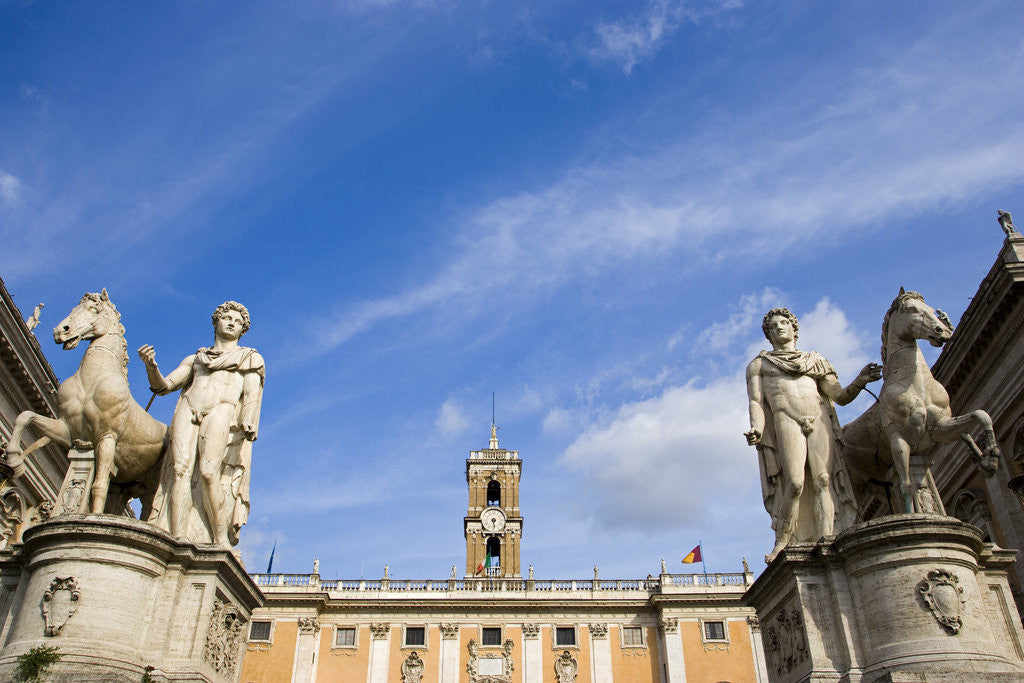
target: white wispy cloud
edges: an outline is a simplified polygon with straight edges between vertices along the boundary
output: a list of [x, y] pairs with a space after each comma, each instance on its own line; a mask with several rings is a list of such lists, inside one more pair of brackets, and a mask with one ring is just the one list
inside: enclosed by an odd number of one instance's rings
[[20, 203], [22, 191], [22, 185], [18, 178], [13, 175], [0, 169], [0, 198], [6, 204], [12, 206]]
[[435, 428], [442, 437], [446, 439], [463, 434], [470, 425], [470, 421], [461, 407], [453, 399], [448, 399], [440, 407], [435, 423]]
[[597, 23], [593, 29], [594, 41], [586, 50], [587, 57], [596, 62], [610, 62], [616, 65], [627, 75], [641, 62], [652, 57], [679, 27], [686, 21], [696, 23], [710, 15], [740, 7], [740, 2], [693, 3], [676, 0], [655, 0], [642, 9], [622, 19]]

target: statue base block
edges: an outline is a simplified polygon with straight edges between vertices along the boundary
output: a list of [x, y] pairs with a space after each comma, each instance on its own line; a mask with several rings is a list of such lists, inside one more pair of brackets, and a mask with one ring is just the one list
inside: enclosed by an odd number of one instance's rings
[[50, 666], [47, 681], [140, 681], [147, 672], [153, 681], [199, 681], [225, 683], [237, 680], [252, 610], [262, 605], [263, 596], [231, 551], [213, 545], [199, 546], [173, 537], [149, 524], [137, 520], [109, 515], [65, 515], [26, 530], [23, 544], [0, 554], [0, 679], [10, 680], [18, 656], [40, 646], [59, 647], [60, 661]]
[[1024, 631], [1010, 592], [1006, 574], [1017, 553], [983, 543], [980, 530], [950, 517], [920, 514], [902, 514], [871, 520], [815, 544], [792, 544], [785, 549], [748, 590], [744, 600], [757, 611], [771, 683], [790, 683], [825, 680], [855, 683], [986, 680], [1024, 681]]

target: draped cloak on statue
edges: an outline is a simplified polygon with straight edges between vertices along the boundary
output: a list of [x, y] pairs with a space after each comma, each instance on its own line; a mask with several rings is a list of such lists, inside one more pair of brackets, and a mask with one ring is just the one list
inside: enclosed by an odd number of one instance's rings
[[[819, 415], [814, 417], [813, 429], [829, 429], [831, 433], [828, 467], [830, 474], [830, 487], [835, 508], [834, 533], [838, 533], [856, 522], [857, 509], [841, 450], [841, 428], [832, 401], [819, 391], [820, 403], [827, 420], [823, 425]], [[783, 503], [780, 456], [778, 452], [774, 411], [762, 392], [761, 405], [765, 417], [764, 427], [758, 452], [762, 490], [765, 507], [771, 516], [773, 530], [779, 522]], [[761, 351], [758, 356], [764, 363], [769, 363], [791, 375], [805, 375], [817, 381], [829, 375], [836, 375], [834, 368], [823, 356], [813, 351]], [[806, 475], [792, 542], [810, 542], [818, 540], [814, 515], [814, 488], [808, 466], [805, 462]]]

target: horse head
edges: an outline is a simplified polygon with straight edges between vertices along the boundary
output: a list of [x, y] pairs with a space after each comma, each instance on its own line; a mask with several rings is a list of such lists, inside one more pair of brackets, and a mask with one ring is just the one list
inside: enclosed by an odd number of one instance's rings
[[105, 288], [100, 294], [88, 292], [84, 294], [79, 304], [53, 329], [54, 342], [62, 345], [65, 350], [74, 349], [81, 340], [92, 340], [112, 332], [124, 333], [124, 329], [120, 322], [120, 315], [111, 301]]
[[907, 292], [901, 287], [900, 292], [893, 302], [884, 319], [882, 330], [882, 358], [884, 363], [887, 353], [887, 347], [891, 339], [898, 339], [908, 342], [925, 338], [932, 346], [941, 347], [950, 337], [954, 329], [947, 316], [929, 306], [919, 292]]

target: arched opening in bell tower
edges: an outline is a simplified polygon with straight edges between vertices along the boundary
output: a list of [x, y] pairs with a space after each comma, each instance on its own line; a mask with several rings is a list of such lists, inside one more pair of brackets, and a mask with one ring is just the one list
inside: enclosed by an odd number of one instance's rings
[[501, 560], [500, 556], [501, 552], [500, 538], [492, 536], [487, 539], [486, 546], [486, 553], [491, 559], [491, 566], [488, 575], [498, 575], [501, 564]]
[[501, 507], [501, 488], [499, 482], [493, 480], [488, 483], [487, 490], [487, 506]]

